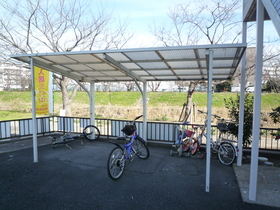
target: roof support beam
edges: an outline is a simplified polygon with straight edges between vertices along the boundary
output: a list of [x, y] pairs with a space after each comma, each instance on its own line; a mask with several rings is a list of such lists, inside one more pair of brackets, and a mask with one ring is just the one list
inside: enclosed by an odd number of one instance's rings
[[260, 122], [261, 114], [260, 116], [261, 104], [261, 86], [262, 78], [263, 56], [263, 45], [264, 23], [264, 6], [261, 0], [257, 0], [257, 29], [256, 58], [255, 89], [254, 93], [253, 122], [252, 139], [251, 160], [250, 174], [249, 195], [249, 201], [256, 201], [257, 186], [258, 164], [258, 160], [260, 132]]
[[34, 61], [33, 57], [30, 57], [30, 61], [31, 75], [32, 85], [31, 89], [32, 95], [32, 114], [33, 132], [33, 158], [34, 163], [38, 162], [38, 154], [37, 137], [37, 127], [36, 110], [36, 99], [35, 84], [34, 67]]
[[211, 50], [207, 49], [205, 55], [206, 53], [208, 72], [208, 81], [207, 100], [207, 130], [206, 149], [206, 189], [205, 187], [206, 192], [209, 192], [210, 190], [210, 149], [211, 129], [211, 124], [212, 104], [212, 80], [213, 60], [213, 50]]
[[90, 123], [91, 125], [95, 125], [95, 84], [96, 83], [92, 82], [90, 84]]
[[143, 108], [143, 131], [142, 135], [143, 139], [147, 142], [147, 82], [143, 83], [143, 89], [142, 98], [143, 106], [142, 104]]
[[144, 97], [144, 93], [142, 89], [137, 80], [133, 78], [136, 85], [141, 93], [142, 97]]
[[[245, 86], [246, 80], [245, 82], [246, 74], [246, 53], [245, 51], [242, 58], [241, 75], [241, 82], [240, 91], [239, 116], [238, 136], [238, 151], [237, 162], [237, 166], [241, 166], [242, 165], [243, 149], [243, 141], [244, 115], [245, 94]], [[246, 43], [247, 31], [247, 22], [243, 22], [242, 33], [242, 42], [245, 43]]]
[[[157, 54], [163, 59], [161, 60], [156, 59], [142, 60], [137, 60], [137, 62], [142, 63], [157, 62], [161, 62], [161, 61], [166, 63], [169, 62], [174, 62], [187, 61], [185, 62], [192, 61], [206, 61], [206, 58], [199, 58], [199, 56], [197, 54], [198, 49], [196, 49], [194, 50], [196, 54], [196, 58], [186, 58], [170, 59], [164, 59], [158, 52]], [[222, 57], [223, 60], [228, 61], [234, 60], [238, 60], [238, 58], [236, 57]], [[213, 58], [213, 60], [219, 60], [222, 58], [220, 57], [215, 57], [217, 58]], [[129, 63], [132, 61], [122, 61], [122, 63]], [[90, 63], [83, 63], [86, 64], [92, 64]]]
[[[88, 89], [84, 86], [85, 85], [80, 82], [81, 81], [75, 80], [80, 86], [88, 95], [90, 98], [90, 93]], [[91, 83], [92, 83], [92, 82], [91, 81]]]
[[111, 63], [116, 66], [121, 70], [123, 70], [125, 74], [129, 76], [135, 80], [137, 80], [143, 82], [143, 83], [147, 81], [143, 79], [134, 73], [130, 70], [128, 69], [120, 63], [115, 60], [111, 57], [105, 53], [103, 53], [103, 59], [104, 59], [110, 63]]
[[[200, 71], [201, 77], [202, 75], [202, 79], [205, 79], [203, 75], [203, 74], [200, 61], [197, 49], [195, 49], [194, 52], [198, 66], [198, 68]], [[207, 55], [206, 58], [206, 63], [209, 62], [207, 58]]]

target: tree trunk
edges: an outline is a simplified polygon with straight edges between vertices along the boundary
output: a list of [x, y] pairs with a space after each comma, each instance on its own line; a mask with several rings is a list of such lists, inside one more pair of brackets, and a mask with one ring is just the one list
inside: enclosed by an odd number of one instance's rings
[[63, 77], [60, 82], [60, 86], [62, 94], [62, 98], [63, 110], [65, 110], [65, 114], [66, 116], [70, 116], [72, 115], [71, 110], [71, 103], [69, 102], [69, 98], [67, 89], [67, 85], [66, 84], [68, 79], [65, 77]]
[[55, 76], [55, 80], [56, 82], [59, 86], [61, 90], [62, 94], [62, 98], [63, 110], [65, 110], [65, 115], [68, 116], [72, 116], [71, 107], [71, 105], [72, 101], [76, 94], [77, 90], [79, 87], [78, 83], [74, 88], [71, 93], [71, 95], [69, 95], [69, 93], [67, 89], [70, 79], [64, 76], [58, 77], [59, 76]]
[[189, 118], [189, 117], [191, 114], [193, 104], [192, 102], [193, 94], [197, 85], [200, 82], [196, 81], [194, 82], [190, 82], [187, 98], [186, 104], [185, 102], [182, 109], [182, 112], [180, 116], [179, 121], [184, 122], [186, 122]]

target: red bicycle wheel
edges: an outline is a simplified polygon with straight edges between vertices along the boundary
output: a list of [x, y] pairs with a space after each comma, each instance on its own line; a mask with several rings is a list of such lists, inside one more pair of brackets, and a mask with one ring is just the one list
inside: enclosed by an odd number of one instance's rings
[[195, 155], [198, 149], [199, 145], [198, 141], [195, 141], [192, 146], [193, 146], [192, 150], [191, 151], [191, 155]]

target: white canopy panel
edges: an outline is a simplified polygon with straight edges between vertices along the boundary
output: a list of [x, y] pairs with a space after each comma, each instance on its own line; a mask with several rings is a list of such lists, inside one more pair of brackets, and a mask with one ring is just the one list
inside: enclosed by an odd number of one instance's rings
[[218, 45], [203, 45], [191, 46], [169, 47], [147, 48], [126, 49], [114, 50], [90, 51], [85, 51], [50, 53], [12, 55], [11, 57], [23, 62], [28, 63], [31, 56], [35, 66], [66, 76], [70, 78], [85, 82], [112, 82], [138, 80], [139, 81], [164, 81], [187, 80], [207, 80], [208, 67], [207, 66], [207, 50], [213, 50], [213, 80], [224, 80], [231, 79], [235, 71], [246, 48], [246, 44], [222, 44]]

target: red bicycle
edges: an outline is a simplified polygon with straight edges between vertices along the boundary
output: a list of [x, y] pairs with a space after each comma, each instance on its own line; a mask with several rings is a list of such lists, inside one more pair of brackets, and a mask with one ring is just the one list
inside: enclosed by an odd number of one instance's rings
[[[170, 152], [171, 157], [174, 153], [179, 153], [177, 154], [181, 157], [182, 155], [187, 156], [195, 155], [200, 149], [200, 143], [199, 138], [195, 138], [194, 135], [196, 132], [191, 131], [186, 129], [186, 125], [190, 122], [185, 122], [180, 125], [174, 125], [178, 134], [178, 137], [174, 145], [171, 146], [175, 148], [175, 152], [173, 148]], [[203, 153], [200, 153], [200, 158], [203, 158]], [[192, 127], [196, 130], [198, 129], [196, 127]]]

